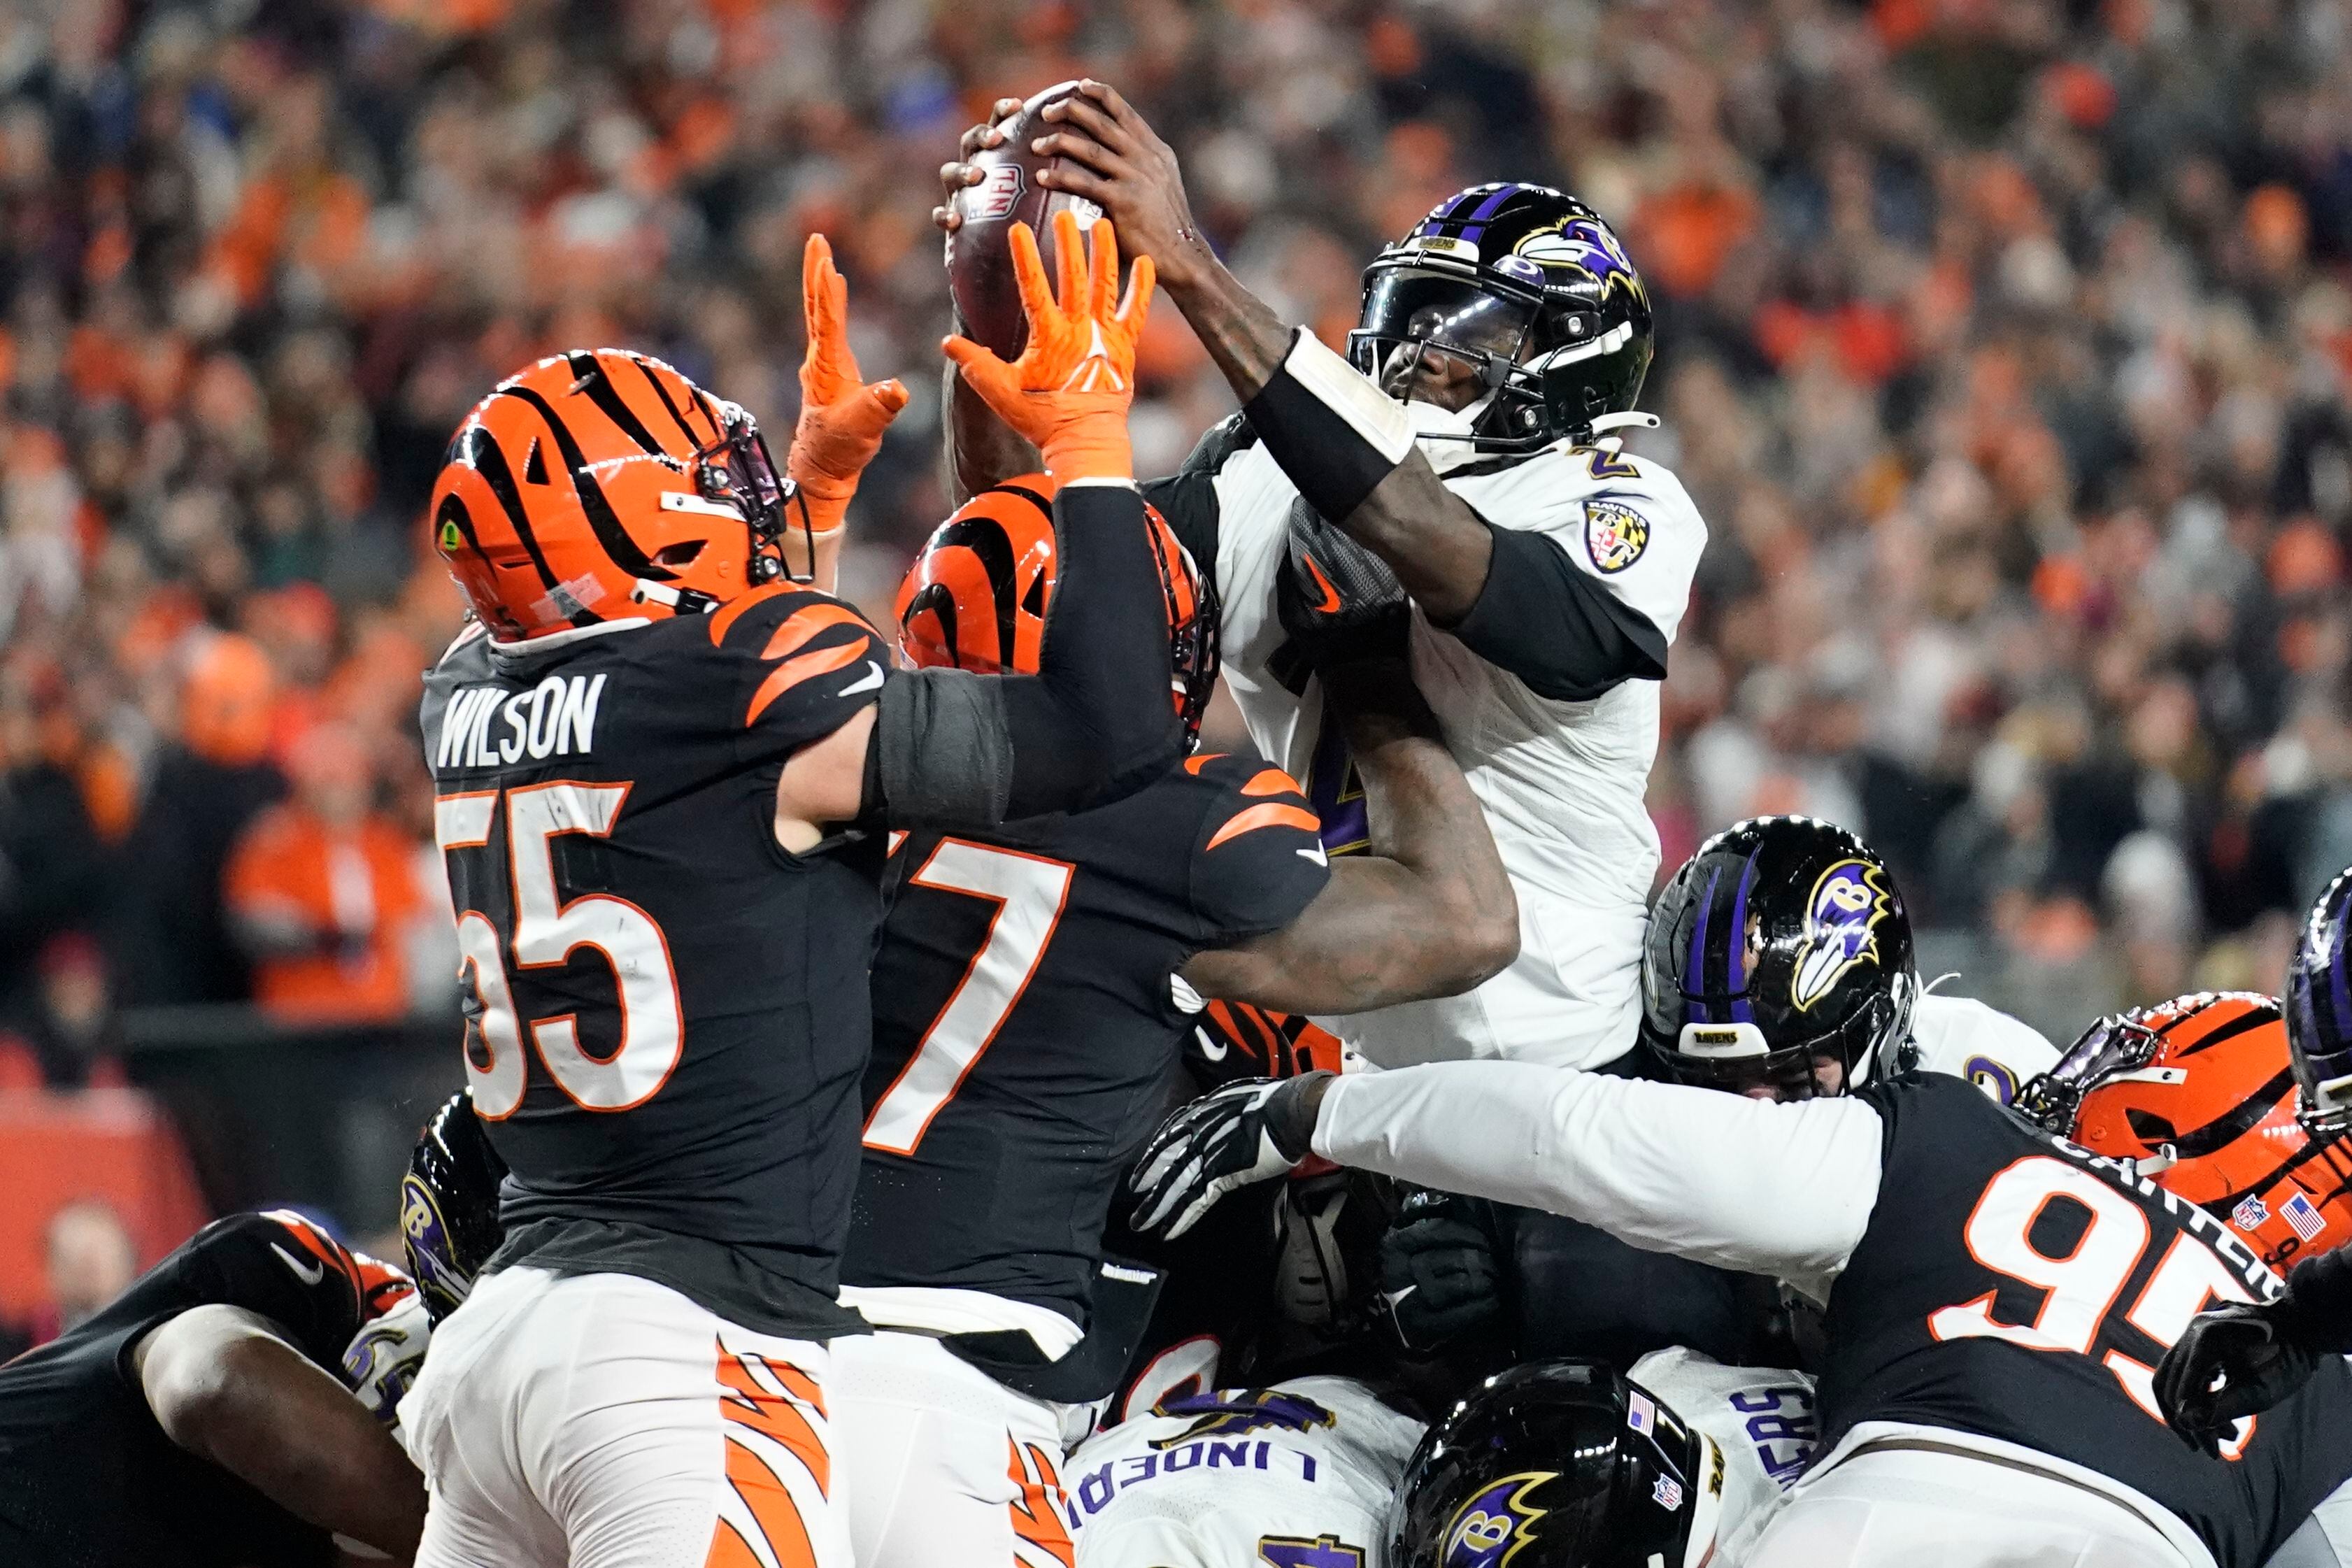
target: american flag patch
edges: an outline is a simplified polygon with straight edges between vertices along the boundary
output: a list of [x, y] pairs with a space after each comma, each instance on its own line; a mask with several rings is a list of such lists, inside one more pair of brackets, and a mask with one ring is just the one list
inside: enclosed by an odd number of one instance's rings
[[1630, 1430], [1646, 1435], [1655, 1433], [1655, 1407], [1649, 1398], [1638, 1392], [1629, 1392], [1626, 1425]]
[[2281, 1208], [2281, 1214], [2301, 1239], [2310, 1241], [2325, 1228], [2325, 1219], [2305, 1194], [2295, 1193]]
[[2259, 1195], [2249, 1195], [2232, 1209], [2230, 1221], [2238, 1228], [2246, 1231], [2255, 1230], [2269, 1218], [2269, 1210]]

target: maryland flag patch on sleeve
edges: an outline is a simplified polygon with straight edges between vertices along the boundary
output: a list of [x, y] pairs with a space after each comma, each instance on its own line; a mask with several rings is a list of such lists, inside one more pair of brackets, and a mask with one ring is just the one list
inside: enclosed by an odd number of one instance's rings
[[1628, 569], [1643, 556], [1650, 541], [1651, 523], [1630, 507], [1610, 499], [1585, 501], [1585, 545], [1594, 569], [1604, 574], [1614, 574]]

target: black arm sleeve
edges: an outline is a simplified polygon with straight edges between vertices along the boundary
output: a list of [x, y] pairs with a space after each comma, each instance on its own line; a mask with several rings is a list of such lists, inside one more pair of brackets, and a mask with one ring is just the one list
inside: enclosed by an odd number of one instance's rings
[[985, 826], [1005, 819], [1079, 809], [1118, 797], [1160, 776], [1181, 756], [1182, 738], [1170, 695], [1167, 602], [1156, 557], [1146, 541], [1140, 496], [1129, 486], [1066, 486], [1055, 500], [1060, 563], [1035, 677], [984, 678], [943, 668], [898, 673], [884, 687], [869, 762], [869, 790], [892, 825], [907, 826]]
[[2288, 1276], [2286, 1292], [2271, 1309], [2292, 1342], [2314, 1354], [2352, 1354], [2352, 1249], [2337, 1249], [2298, 1263]]
[[1479, 596], [1459, 625], [1448, 629], [1477, 655], [1522, 679], [1537, 694], [1554, 700], [1591, 700], [1627, 679], [1663, 679], [1666, 671], [1667, 643], [1658, 627], [1576, 566], [1558, 542], [1544, 534], [1497, 528], [1488, 522], [1494, 551], [1487, 578]]

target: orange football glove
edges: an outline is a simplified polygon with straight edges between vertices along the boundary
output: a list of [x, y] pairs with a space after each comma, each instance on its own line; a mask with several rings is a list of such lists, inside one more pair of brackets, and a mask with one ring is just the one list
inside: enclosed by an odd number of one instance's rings
[[864, 468], [878, 451], [885, 429], [908, 403], [908, 390], [897, 379], [864, 384], [846, 334], [846, 284], [835, 265], [829, 243], [822, 233], [811, 233], [805, 245], [803, 274], [807, 349], [800, 373], [803, 405], [785, 467], [808, 504], [810, 528], [820, 538], [839, 529]]
[[1066, 210], [1055, 215], [1059, 299], [1049, 293], [1034, 234], [1024, 223], [1013, 225], [1010, 246], [1029, 333], [1021, 357], [1009, 364], [981, 345], [957, 336], [945, 339], [942, 349], [977, 395], [1013, 429], [1038, 447], [1050, 472], [1064, 483], [1087, 479], [1131, 479], [1133, 468], [1126, 417], [1132, 399], [1137, 343], [1150, 307], [1156, 275], [1150, 257], [1137, 258], [1126, 299], [1118, 301], [1119, 258], [1111, 224], [1105, 218], [1094, 224], [1089, 259], [1082, 263], [1076, 216]]

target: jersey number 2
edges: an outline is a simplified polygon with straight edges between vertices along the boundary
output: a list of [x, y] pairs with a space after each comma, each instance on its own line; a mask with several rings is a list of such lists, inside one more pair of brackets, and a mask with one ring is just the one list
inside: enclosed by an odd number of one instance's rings
[[[503, 944], [492, 921], [478, 910], [460, 910], [457, 919], [461, 983], [470, 984], [479, 1003], [479, 1027], [487, 1065], [466, 1057], [476, 1113], [494, 1121], [513, 1114], [527, 1088], [523, 1032], [502, 950], [509, 947], [517, 971], [561, 968], [580, 947], [594, 948], [610, 963], [617, 988], [621, 1043], [608, 1057], [593, 1056], [582, 1046], [572, 1013], [530, 1021], [530, 1038], [557, 1085], [581, 1108], [597, 1111], [624, 1111], [650, 1099], [666, 1080], [683, 1050], [682, 1015], [674, 968], [661, 929], [645, 910], [625, 900], [601, 893], [563, 900], [558, 889], [549, 840], [572, 832], [602, 838], [612, 832], [631, 785], [559, 782], [505, 791], [513, 908], [511, 941]], [[501, 795], [494, 791], [437, 797], [435, 837], [444, 855], [488, 845]]]
[[933, 1118], [951, 1100], [996, 1035], [1034, 973], [1059, 921], [1074, 868], [1066, 862], [948, 837], [908, 880], [910, 886], [955, 892], [991, 900], [997, 905], [982, 944], [904, 1068], [874, 1106], [864, 1132], [865, 1147], [908, 1157], [914, 1153]]
[[[2091, 1355], [2121, 1291], [2148, 1247], [2152, 1228], [2142, 1208], [2088, 1172], [2051, 1156], [2031, 1156], [2009, 1165], [1988, 1184], [1963, 1229], [1970, 1254], [1986, 1268], [2046, 1292], [2031, 1323], [2007, 1323], [1993, 1318], [1994, 1292], [1931, 1313], [1927, 1328], [1937, 1341], [1989, 1336], [2028, 1350]], [[2195, 1316], [2218, 1301], [2250, 1302], [2252, 1295], [2211, 1247], [2187, 1231], [2179, 1233], [2123, 1319], [2161, 1347], [2170, 1348]], [[2055, 1257], [2036, 1247], [2031, 1235], [2048, 1205], [2063, 1198], [2088, 1211], [2088, 1220], [2069, 1253]], [[2150, 1364], [2110, 1348], [2099, 1358], [2127, 1395], [2160, 1421]], [[2249, 1419], [2222, 1451], [2235, 1458], [2254, 1429]]]

